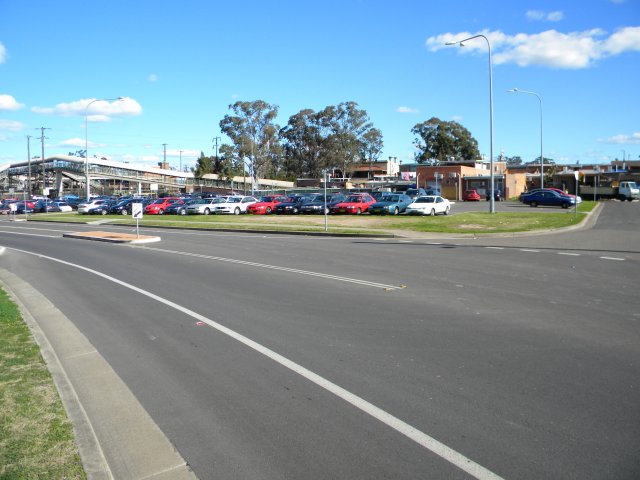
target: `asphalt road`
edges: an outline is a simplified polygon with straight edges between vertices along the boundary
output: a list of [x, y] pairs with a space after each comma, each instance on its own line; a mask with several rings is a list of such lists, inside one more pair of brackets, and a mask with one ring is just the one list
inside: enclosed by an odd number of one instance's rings
[[157, 230], [161, 243], [135, 247], [61, 238], [62, 231], [96, 230], [90, 226], [0, 223], [0, 245], [7, 247], [0, 266], [31, 283], [72, 321], [107, 360], [201, 479], [395, 478], [640, 479], [640, 328], [640, 203], [609, 202], [591, 229], [539, 236], [480, 239], [347, 239]]

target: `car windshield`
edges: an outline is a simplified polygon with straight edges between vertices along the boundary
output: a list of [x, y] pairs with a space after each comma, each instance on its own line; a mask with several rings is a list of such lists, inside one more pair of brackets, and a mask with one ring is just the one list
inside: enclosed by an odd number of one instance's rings
[[355, 195], [353, 196], [349, 196], [346, 200], [346, 202], [361, 203], [362, 201], [362, 197], [360, 196]]
[[398, 202], [400, 201], [400, 197], [397, 195], [389, 195], [381, 197], [380, 201], [383, 202]]
[[241, 203], [242, 199], [242, 197], [232, 197], [228, 199], [229, 204], [230, 203]]
[[418, 197], [420, 198], [416, 199], [415, 203], [435, 203], [435, 197]]
[[264, 196], [259, 200], [262, 202], [272, 202], [276, 200], [278, 198], [274, 196]]

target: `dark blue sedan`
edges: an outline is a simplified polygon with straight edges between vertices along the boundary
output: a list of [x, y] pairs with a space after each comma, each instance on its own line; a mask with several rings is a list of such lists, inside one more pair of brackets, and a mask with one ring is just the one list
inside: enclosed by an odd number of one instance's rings
[[527, 194], [523, 194], [521, 198], [521, 202], [532, 207], [543, 206], [559, 206], [565, 209], [575, 204], [575, 197], [564, 195], [554, 190], [542, 189]]

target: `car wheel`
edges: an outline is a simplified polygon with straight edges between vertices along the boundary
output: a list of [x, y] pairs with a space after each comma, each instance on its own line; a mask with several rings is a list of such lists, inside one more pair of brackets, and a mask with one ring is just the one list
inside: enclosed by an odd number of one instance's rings
[[539, 204], [535, 201], [531, 201], [530, 204], [531, 207], [537, 207], [538, 205]]
[[356, 212], [357, 215], [361, 215], [362, 213], [362, 211], [359, 207]]
[[330, 210], [328, 207], [324, 209], [324, 213], [325, 215], [329, 215], [330, 214]]
[[184, 216], [185, 215], [187, 214], [186, 209], [180, 209], [179, 212], [179, 214]]
[[299, 209], [296, 207], [294, 207], [292, 212], [293, 214], [297, 214], [299, 213]]
[[205, 208], [204, 213], [204, 215], [208, 215], [210, 214], [210, 210], [209, 208]]
[[430, 216], [435, 216], [436, 212], [435, 213], [435, 209], [431, 209], [430, 214]]
[[395, 207], [393, 211], [393, 215], [399, 215], [400, 212], [398, 207]]
[[158, 212], [159, 215], [163, 215], [164, 214], [164, 210], [163, 209], [159, 209]]
[[268, 206], [265, 210], [265, 215], [266, 213], [268, 215], [272, 213], [272, 209], [269, 207]]
[[564, 203], [561, 205], [563, 209], [567, 209], [569, 206], [569, 204], [568, 203]]
[[447, 206], [444, 212], [444, 215], [449, 215], [450, 211], [450, 207], [448, 206]]
[[626, 199], [625, 195], [619, 195], [619, 200], [623, 202], [626, 200]]
[[108, 212], [107, 211], [103, 209], [100, 213], [103, 215], [107, 215]]
[[236, 207], [234, 211], [234, 215], [240, 215], [241, 212], [239, 207]]
[[127, 215], [128, 213], [126, 209], [122, 209], [121, 212], [122, 215]]

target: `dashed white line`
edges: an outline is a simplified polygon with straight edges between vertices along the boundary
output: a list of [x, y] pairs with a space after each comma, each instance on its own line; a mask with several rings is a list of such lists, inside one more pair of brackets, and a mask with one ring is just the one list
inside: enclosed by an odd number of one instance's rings
[[33, 255], [87, 272], [122, 286], [168, 306], [204, 323], [239, 342], [308, 380], [383, 423], [392, 429], [408, 438], [479, 480], [500, 480], [501, 477], [453, 449], [380, 408], [323, 377], [241, 334], [192, 310], [138, 287], [90, 268], [52, 257], [18, 249], [12, 249], [29, 255]]
[[580, 256], [581, 254], [576, 253], [564, 252], [557, 252], [558, 255], [571, 256]]
[[599, 258], [607, 260], [620, 261], [625, 261], [625, 258], [613, 257], [602, 256]]
[[541, 250], [529, 249], [520, 249], [520, 251], [525, 252], [539, 253], [540, 251]]
[[484, 247], [484, 248], [488, 249], [503, 250], [504, 250], [504, 247], [488, 246]]

